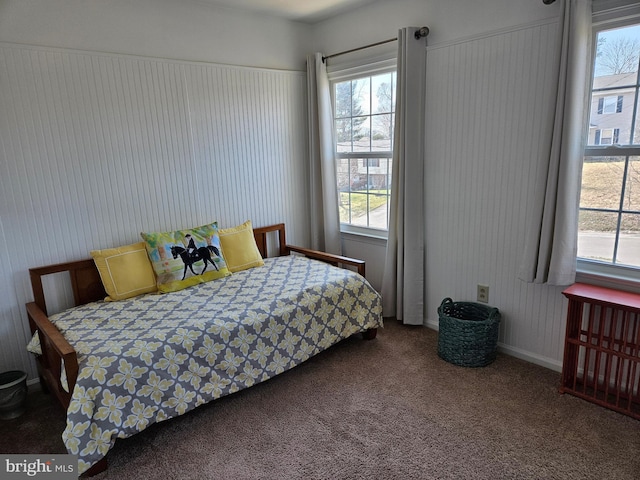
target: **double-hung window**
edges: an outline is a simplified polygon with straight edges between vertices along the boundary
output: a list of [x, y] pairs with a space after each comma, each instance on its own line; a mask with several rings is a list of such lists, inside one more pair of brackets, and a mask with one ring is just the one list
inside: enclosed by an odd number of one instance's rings
[[636, 18], [635, 23], [599, 25], [594, 32], [595, 48], [587, 142], [584, 155], [580, 204], [578, 240], [578, 267], [579, 271], [640, 280], [640, 79], [639, 75], [640, 55], [640, 19]]
[[388, 226], [391, 179], [393, 167], [392, 160], [396, 82], [395, 65], [371, 72], [360, 70], [356, 73], [329, 76], [331, 80], [334, 118], [335, 153], [337, 160], [337, 181], [341, 230], [355, 233], [386, 233]]

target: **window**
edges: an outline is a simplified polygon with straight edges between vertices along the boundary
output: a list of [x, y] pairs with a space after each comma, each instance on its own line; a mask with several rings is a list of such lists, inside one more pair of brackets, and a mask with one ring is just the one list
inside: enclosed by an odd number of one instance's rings
[[374, 158], [376, 159], [370, 158], [372, 159], [368, 159], [368, 166], [371, 167], [380, 167], [380, 159], [378, 158]]
[[388, 231], [389, 204], [392, 169], [392, 148], [395, 104], [396, 72], [388, 70], [369, 75], [361, 73], [354, 78], [336, 80], [332, 81], [337, 168], [340, 220], [343, 230], [354, 231], [360, 228]]
[[639, 101], [640, 23], [613, 27], [600, 26], [595, 32], [595, 58], [593, 68], [589, 130], [583, 165], [578, 238], [579, 270], [594, 272], [640, 278], [640, 116], [638, 112]]
[[612, 96], [602, 97], [598, 99], [598, 114], [604, 114], [621, 113], [622, 111], [623, 99], [625, 98], [621, 95], [617, 96]]
[[619, 143], [619, 129], [605, 129], [601, 130], [599, 129], [595, 130], [595, 136], [593, 144], [596, 145], [611, 145]]

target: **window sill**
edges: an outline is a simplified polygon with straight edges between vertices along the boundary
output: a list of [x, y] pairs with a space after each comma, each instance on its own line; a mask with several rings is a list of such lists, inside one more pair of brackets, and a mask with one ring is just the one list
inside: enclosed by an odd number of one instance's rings
[[354, 225], [341, 224], [340, 231], [342, 235], [352, 236], [354, 237], [371, 239], [372, 240], [386, 243], [388, 234], [388, 231], [384, 230], [361, 227], [353, 226]]
[[578, 259], [576, 277], [576, 282], [584, 283], [636, 293], [640, 293], [640, 269], [621, 266], [615, 266], [594, 261]]

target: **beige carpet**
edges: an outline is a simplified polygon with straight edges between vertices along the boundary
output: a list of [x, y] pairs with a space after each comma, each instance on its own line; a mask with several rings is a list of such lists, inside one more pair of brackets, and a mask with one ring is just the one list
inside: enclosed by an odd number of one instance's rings
[[[437, 357], [437, 332], [421, 327], [406, 327], [389, 320], [374, 341], [364, 341], [354, 336], [293, 370], [266, 382], [202, 407], [182, 417], [153, 426], [130, 439], [119, 440], [109, 455], [109, 469], [94, 479], [412, 479], [640, 479], [640, 422], [571, 396], [557, 394], [559, 374], [502, 354], [488, 367], [473, 369], [452, 366]], [[59, 436], [65, 417], [38, 394], [31, 397], [29, 412], [18, 420], [0, 422], [0, 453], [64, 452]]]

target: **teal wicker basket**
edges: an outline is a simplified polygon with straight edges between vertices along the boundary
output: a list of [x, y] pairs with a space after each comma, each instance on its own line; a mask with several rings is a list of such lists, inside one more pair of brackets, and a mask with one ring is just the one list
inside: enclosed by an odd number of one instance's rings
[[499, 327], [501, 315], [497, 308], [471, 302], [453, 302], [451, 298], [445, 298], [438, 309], [439, 321], [438, 348], [438, 355], [447, 362], [460, 366], [471, 367], [480, 367], [488, 365], [495, 360]]

